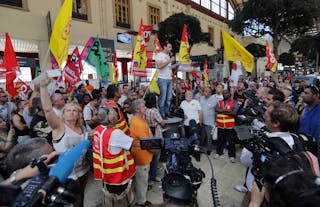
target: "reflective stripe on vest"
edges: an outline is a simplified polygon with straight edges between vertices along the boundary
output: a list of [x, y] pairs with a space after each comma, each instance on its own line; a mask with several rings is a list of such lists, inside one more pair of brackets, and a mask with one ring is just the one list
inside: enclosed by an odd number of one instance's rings
[[[93, 140], [93, 158], [94, 178], [98, 180], [102, 180], [106, 183], [112, 185], [120, 185], [126, 183], [129, 179], [133, 177], [136, 171], [134, 162], [133, 157], [129, 151], [122, 149], [119, 153], [115, 154], [111, 154], [109, 151], [110, 143], [110, 138], [115, 129], [116, 128], [112, 128], [105, 130], [105, 126], [99, 125], [95, 130]], [[104, 137], [103, 138], [102, 148], [101, 150], [100, 143], [100, 138]], [[102, 158], [100, 152], [104, 152], [102, 154]]]
[[[235, 120], [233, 116], [226, 115], [222, 114], [217, 114], [216, 120], [217, 124], [216, 124], [218, 128], [229, 129], [230, 129], [234, 128], [235, 124]], [[229, 109], [233, 110], [234, 106], [234, 100], [229, 100], [231, 101], [227, 102], [226, 106], [224, 106], [224, 102], [223, 100], [219, 100], [218, 103], [220, 109]]]

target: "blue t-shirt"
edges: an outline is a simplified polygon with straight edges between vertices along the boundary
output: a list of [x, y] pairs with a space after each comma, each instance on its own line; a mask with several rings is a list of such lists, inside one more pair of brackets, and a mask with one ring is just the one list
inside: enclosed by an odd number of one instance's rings
[[307, 106], [305, 106], [305, 109], [304, 114], [300, 121], [300, 127], [299, 132], [305, 133], [305, 134], [313, 136], [314, 141], [320, 141], [320, 103], [318, 103], [314, 108], [310, 110], [311, 109]]

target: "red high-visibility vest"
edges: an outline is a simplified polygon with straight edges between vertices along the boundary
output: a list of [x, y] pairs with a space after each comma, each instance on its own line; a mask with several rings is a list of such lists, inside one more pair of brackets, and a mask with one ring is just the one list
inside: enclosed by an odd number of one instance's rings
[[[130, 151], [122, 149], [118, 154], [111, 154], [109, 151], [109, 144], [111, 135], [116, 128], [112, 128], [106, 129], [104, 126], [100, 125], [94, 129], [94, 134], [92, 142], [93, 150], [93, 158], [94, 178], [98, 180], [102, 180], [106, 183], [112, 185], [121, 185], [127, 183], [129, 179], [135, 175], [136, 171], [133, 157], [130, 152]], [[104, 140], [99, 140], [102, 136]]]
[[124, 115], [122, 111], [119, 107], [116, 102], [112, 101], [108, 101], [104, 103], [104, 107], [110, 106], [114, 108], [119, 115], [119, 119], [117, 123], [115, 124], [115, 128], [122, 130], [126, 135], [130, 136], [130, 131]]
[[[231, 129], [234, 128], [235, 124], [235, 120], [233, 116], [226, 115], [222, 114], [217, 114], [216, 119], [216, 126], [219, 128], [227, 129]], [[232, 110], [234, 107], [234, 100], [230, 100], [224, 107], [224, 102], [223, 100], [219, 100], [218, 103], [220, 109], [228, 109]]]

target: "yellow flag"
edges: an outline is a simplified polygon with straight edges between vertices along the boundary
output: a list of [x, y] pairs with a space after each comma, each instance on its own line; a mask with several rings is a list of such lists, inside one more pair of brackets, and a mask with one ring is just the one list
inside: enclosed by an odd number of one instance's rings
[[179, 63], [184, 64], [190, 64], [190, 48], [188, 40], [188, 37], [187, 28], [185, 24], [184, 25], [181, 40], [179, 52], [179, 56], [178, 59]]
[[148, 87], [149, 89], [149, 90], [153, 91], [157, 94], [160, 95], [160, 91], [159, 87], [157, 83], [158, 79], [158, 72], [157, 70], [154, 74], [152, 79]]
[[141, 19], [138, 33], [136, 43], [134, 50], [133, 58], [134, 60], [137, 64], [137, 68], [141, 70], [144, 70], [146, 66], [147, 62], [146, 48], [143, 48], [143, 46], [141, 44], [143, 37], [144, 27], [142, 19]]
[[56, 60], [60, 68], [63, 61], [67, 60], [68, 54], [68, 48], [70, 40], [71, 35], [71, 31], [72, 9], [72, 0], [65, 0], [55, 21], [52, 32], [50, 40], [50, 49]]
[[252, 71], [254, 67], [254, 58], [252, 54], [247, 51], [244, 47], [227, 33], [224, 31], [222, 31], [222, 34], [224, 46], [226, 60], [233, 61], [237, 61], [237, 60], [241, 61], [241, 62], [243, 66], [247, 72], [252, 72]]

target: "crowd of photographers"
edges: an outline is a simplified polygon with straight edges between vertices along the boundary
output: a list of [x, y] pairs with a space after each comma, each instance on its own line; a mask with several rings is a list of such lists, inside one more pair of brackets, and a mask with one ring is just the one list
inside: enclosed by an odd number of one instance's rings
[[[49, 80], [38, 85], [26, 100], [18, 99], [9, 102], [7, 91], [0, 90], [0, 157], [2, 168], [3, 184], [17, 184], [38, 174], [37, 168], [31, 168], [29, 164], [32, 159], [46, 156], [45, 164], [50, 165], [60, 153], [72, 148], [80, 141], [93, 136], [91, 157], [84, 157], [78, 162], [69, 178], [78, 181], [79, 191], [74, 202], [74, 206], [83, 206], [83, 199], [87, 181], [91, 178], [89, 170], [93, 170], [93, 177], [98, 180], [102, 180], [104, 184], [103, 198], [99, 200], [101, 191], [97, 195], [97, 205], [113, 206], [109, 203], [119, 202], [117, 206], [132, 204], [134, 201], [136, 206], [150, 206], [151, 204], [147, 199], [147, 192], [152, 187], [149, 183], [162, 181], [157, 174], [160, 151], [141, 150], [139, 139], [156, 136], [161, 138], [164, 121], [176, 115], [176, 106], [180, 106], [183, 111], [185, 137], [189, 137], [189, 121], [194, 118], [200, 130], [200, 146], [206, 149], [208, 156], [216, 148], [214, 158], [224, 160], [224, 149], [227, 148], [230, 163], [236, 162], [236, 143], [240, 143], [244, 148], [241, 153], [240, 160], [248, 168], [244, 185], [235, 186], [238, 191], [246, 192], [242, 206], [260, 206], [264, 201], [263, 196], [269, 206], [298, 206], [299, 202], [308, 202], [308, 206], [315, 206], [320, 197], [317, 193], [319, 183], [319, 170], [317, 144], [320, 140], [320, 106], [319, 102], [320, 92], [318, 85], [288, 79], [275, 82], [263, 78], [255, 80], [248, 78], [240, 79], [235, 87], [226, 79], [222, 81], [211, 80], [210, 85], [205, 87], [198, 81], [189, 82], [181, 79], [173, 81], [173, 95], [171, 101], [170, 114], [161, 114], [158, 107], [156, 94], [150, 93], [146, 95], [147, 88], [142, 85], [134, 88], [128, 85], [121, 86], [110, 85], [106, 88], [94, 89], [90, 83], [82, 84], [67, 93], [62, 86], [49, 95], [48, 88]], [[256, 118], [263, 125], [257, 131], [262, 131], [270, 139], [282, 139], [287, 147], [285, 153], [278, 153], [281, 149], [270, 149], [279, 156], [266, 157], [273, 162], [262, 162], [261, 166], [257, 166], [257, 160], [254, 159], [258, 152], [251, 149], [242, 142], [236, 132], [239, 125], [251, 125]], [[297, 156], [306, 162], [294, 162]], [[257, 177], [256, 167], [261, 167], [261, 172]]]

